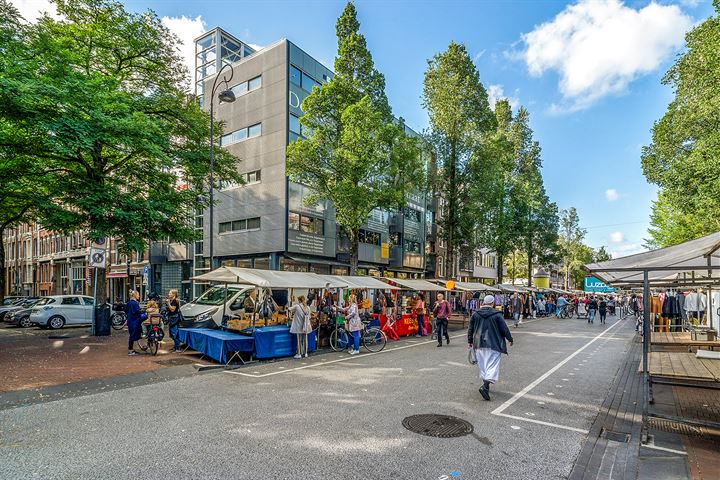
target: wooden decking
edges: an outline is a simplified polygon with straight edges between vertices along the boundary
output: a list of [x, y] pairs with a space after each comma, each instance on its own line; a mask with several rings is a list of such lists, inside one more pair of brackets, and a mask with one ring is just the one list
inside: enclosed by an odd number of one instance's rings
[[701, 340], [692, 340], [689, 332], [653, 332], [651, 335], [651, 345], [672, 346], [696, 346], [720, 348], [720, 340], [709, 341]]
[[[658, 377], [689, 380], [695, 381], [720, 382], [720, 361], [716, 360], [697, 358], [694, 353], [672, 352], [650, 352], [648, 357], [649, 373], [651, 377]], [[642, 372], [642, 360], [639, 366], [638, 371]]]

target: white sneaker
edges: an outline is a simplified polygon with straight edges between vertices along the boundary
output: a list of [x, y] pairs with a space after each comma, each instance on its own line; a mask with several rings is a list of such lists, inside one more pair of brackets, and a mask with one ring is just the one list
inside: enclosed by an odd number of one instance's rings
[[360, 353], [360, 351], [358, 350], [354, 350], [350, 352], [350, 355], [356, 355]]
[[297, 354], [294, 356], [295, 359], [299, 359], [303, 357], [301, 356], [303, 355]]
[[305, 353], [304, 358], [308, 358], [308, 354], [306, 354]]

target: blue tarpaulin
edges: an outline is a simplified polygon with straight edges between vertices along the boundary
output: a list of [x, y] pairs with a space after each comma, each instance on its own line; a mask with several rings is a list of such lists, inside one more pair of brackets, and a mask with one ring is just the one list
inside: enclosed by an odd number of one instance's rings
[[227, 363], [228, 352], [253, 352], [255, 340], [253, 338], [233, 333], [210, 329], [179, 328], [179, 338], [181, 342], [187, 345], [191, 348], [223, 364]]
[[[289, 327], [285, 326], [268, 326], [266, 327], [256, 328], [254, 332], [255, 344], [255, 355], [258, 359], [290, 356], [296, 354], [296, 341], [295, 336], [289, 332]], [[316, 332], [314, 331], [308, 335], [308, 351], [315, 351], [316, 347]]]

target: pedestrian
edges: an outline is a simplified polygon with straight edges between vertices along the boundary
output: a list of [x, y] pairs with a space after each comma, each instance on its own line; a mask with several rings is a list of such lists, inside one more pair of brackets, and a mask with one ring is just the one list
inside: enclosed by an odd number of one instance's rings
[[568, 302], [564, 295], [560, 295], [557, 300], [556, 317], [557, 318], [559, 318], [562, 311], [566, 306]]
[[522, 323], [521, 319], [522, 309], [522, 299], [517, 292], [514, 292], [510, 303], [511, 312], [514, 322], [514, 327], [518, 327]]
[[474, 349], [479, 371], [479, 377], [483, 384], [478, 391], [486, 401], [490, 401], [490, 385], [498, 381], [501, 353], [507, 353], [506, 339], [512, 347], [513, 338], [503, 318], [503, 314], [493, 308], [494, 300], [493, 295], [486, 295], [483, 301], [483, 306], [472, 315], [468, 331], [468, 349]]
[[388, 319], [388, 322], [391, 318], [392, 319], [394, 324], [395, 317], [394, 316], [394, 311], [395, 303], [393, 300], [393, 295], [391, 291], [389, 294], [385, 296], [385, 303], [386, 315]]
[[415, 304], [414, 308], [417, 320], [418, 328], [418, 332], [417, 336], [420, 337], [426, 336], [425, 325], [425, 309], [424, 294], [421, 292], [419, 292]]
[[592, 324], [596, 315], [598, 308], [598, 304], [594, 296], [591, 296], [589, 301], [588, 302], [587, 306], [588, 310], [588, 323]]
[[445, 337], [447, 346], [450, 342], [448, 331], [448, 320], [452, 312], [452, 308], [448, 301], [444, 299], [444, 295], [441, 293], [437, 295], [437, 300], [433, 312], [436, 317], [437, 331], [438, 347], [442, 347], [442, 338]]
[[600, 318], [600, 322], [601, 324], [605, 324], [605, 323], [607, 312], [608, 303], [606, 301], [604, 297], [601, 297], [599, 302], [598, 305], [598, 311]]
[[134, 290], [130, 292], [130, 299], [127, 303], [125, 309], [127, 317], [127, 324], [129, 337], [128, 344], [128, 356], [134, 356], [139, 354], [134, 349], [134, 342], [141, 339], [141, 333], [142, 311], [138, 300], [140, 297], [138, 292]]
[[607, 306], [608, 312], [611, 316], [615, 316], [616, 314], [616, 300], [614, 296], [610, 296], [607, 302]]
[[169, 332], [174, 344], [172, 352], [175, 353], [181, 353], [182, 351], [180, 347], [179, 331], [181, 315], [180, 310], [180, 305], [178, 297], [178, 291], [175, 289], [171, 289], [168, 293], [168, 297], [166, 302], [167, 306], [167, 312]]
[[290, 329], [290, 333], [295, 334], [296, 338], [296, 352], [295, 359], [299, 359], [304, 357], [308, 357], [308, 334], [312, 331], [311, 320], [311, 313], [309, 308], [306, 303], [304, 296], [299, 296], [298, 301], [292, 308], [290, 312], [292, 321]]
[[358, 312], [357, 299], [356, 294], [351, 294], [348, 299], [350, 305], [346, 308], [338, 307], [338, 311], [345, 314], [346, 329], [352, 335], [354, 348], [348, 348], [351, 355], [359, 354], [360, 336], [360, 331], [364, 328]]

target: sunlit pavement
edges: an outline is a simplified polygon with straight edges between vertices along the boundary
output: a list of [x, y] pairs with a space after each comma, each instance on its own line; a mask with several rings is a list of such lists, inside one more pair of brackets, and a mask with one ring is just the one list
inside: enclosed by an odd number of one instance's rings
[[[437, 347], [433, 340], [413, 338], [392, 345], [383, 353], [350, 357], [344, 353], [321, 355], [304, 360], [256, 364], [230, 372], [222, 371], [0, 411], [0, 478], [221, 478], [354, 478], [360, 479], [517, 478], [538, 479], [567, 477], [633, 336], [633, 323], [610, 318], [606, 326], [588, 325], [585, 320], [539, 319], [512, 330], [516, 343], [502, 360], [500, 382], [492, 388], [492, 402], [483, 401], [478, 392], [477, 369], [468, 363], [465, 332], [454, 331], [450, 346]], [[474, 435], [446, 439], [423, 436], [404, 429], [402, 418], [419, 413], [433, 413], [457, 416], [474, 424]]]

